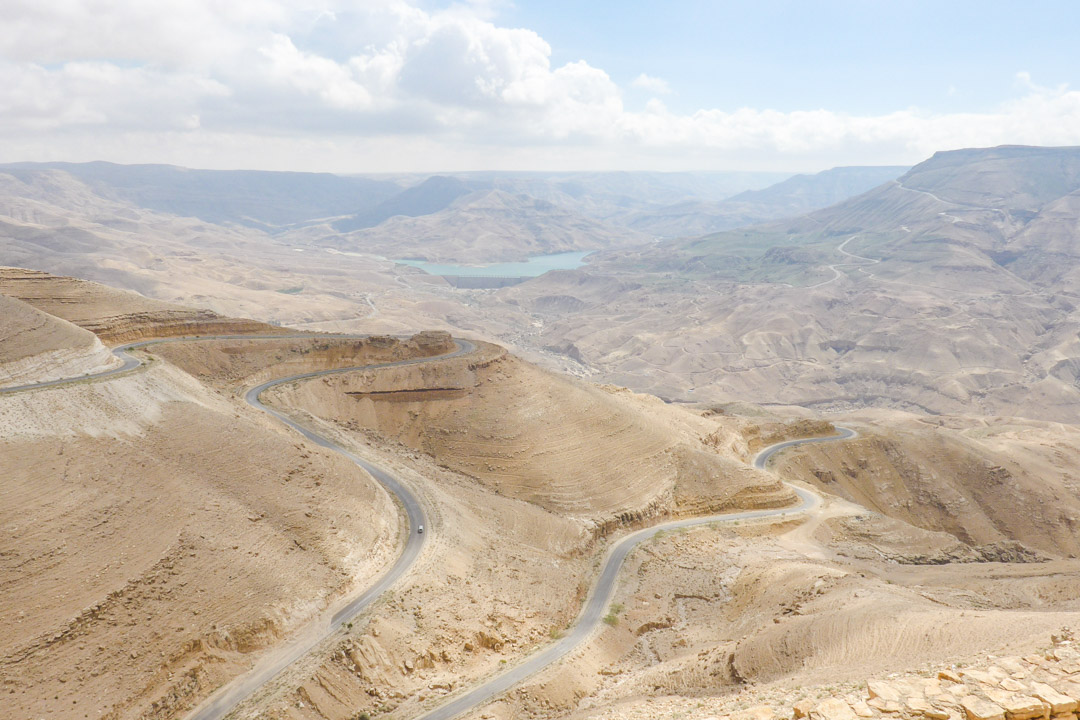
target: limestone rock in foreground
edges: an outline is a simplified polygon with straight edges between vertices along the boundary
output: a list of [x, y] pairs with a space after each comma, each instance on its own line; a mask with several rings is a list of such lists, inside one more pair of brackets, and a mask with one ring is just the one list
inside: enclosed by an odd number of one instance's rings
[[1005, 720], [1005, 713], [1004, 709], [988, 700], [984, 698], [974, 695], [968, 695], [962, 699], [961, 704], [966, 714], [967, 720]]

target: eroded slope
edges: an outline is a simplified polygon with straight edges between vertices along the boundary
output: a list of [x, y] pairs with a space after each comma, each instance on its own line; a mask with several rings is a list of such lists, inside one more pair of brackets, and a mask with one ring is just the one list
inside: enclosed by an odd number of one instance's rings
[[207, 310], [196, 310], [183, 306], [152, 299], [139, 294], [79, 279], [19, 268], [0, 268], [0, 293], [16, 298], [42, 311], [91, 331], [106, 343], [119, 344], [149, 338], [207, 334], [248, 333], [274, 333], [283, 331], [263, 323], [245, 319], [227, 318]]
[[111, 355], [98, 338], [89, 332], [13, 298], [0, 293], [0, 387], [51, 380], [104, 370], [120, 362]]
[[[751, 471], [739, 461], [718, 455], [700, 440], [714, 426], [692, 414], [668, 408], [657, 400], [635, 396], [623, 390], [580, 383], [536, 368], [494, 346], [483, 346], [479, 356], [430, 365], [390, 369], [324, 380], [274, 392], [280, 403], [318, 409], [320, 415], [359, 428], [367, 428], [432, 456], [437, 462], [479, 480], [485, 487], [558, 513], [592, 519], [600, 523], [623, 522], [688, 510], [690, 501], [696, 513], [736, 507], [781, 505], [792, 502], [792, 495], [773, 478]], [[680, 486], [695, 485], [692, 491], [679, 492]]]

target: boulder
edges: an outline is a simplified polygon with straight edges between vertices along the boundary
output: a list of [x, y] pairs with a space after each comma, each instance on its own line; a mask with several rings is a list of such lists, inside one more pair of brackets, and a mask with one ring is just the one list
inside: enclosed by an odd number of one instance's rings
[[997, 677], [989, 672], [982, 670], [968, 668], [961, 671], [961, 678], [965, 680], [973, 680], [979, 683], [990, 685], [995, 685], [1005, 676]]
[[998, 664], [1002, 668], [1015, 678], [1025, 677], [1028, 673], [1028, 669], [1018, 657], [1008, 657], [999, 659]]
[[811, 712], [810, 715], [811, 720], [856, 720], [857, 716], [850, 706], [844, 701], [837, 698], [829, 698], [819, 703]]
[[880, 697], [874, 697], [869, 699], [867, 703], [869, 707], [876, 709], [883, 713], [901, 713], [903, 708], [898, 701], [889, 700], [885, 700]]
[[988, 700], [974, 695], [967, 695], [961, 701], [961, 705], [964, 709], [967, 720], [1005, 720], [1005, 712], [1003, 708]]
[[867, 680], [867, 687], [870, 699], [879, 698], [884, 701], [900, 702], [901, 696], [899, 690], [893, 686], [879, 680]]
[[1044, 683], [1037, 682], [1032, 684], [1031, 689], [1031, 694], [1038, 699], [1050, 706], [1050, 713], [1056, 715], [1075, 712], [1078, 704], [1077, 701], [1066, 695], [1059, 692], [1054, 688]]
[[761, 705], [737, 712], [731, 715], [731, 720], [775, 720], [776, 714], [774, 710], [771, 706]]
[[948, 712], [934, 705], [928, 701], [920, 698], [908, 698], [905, 704], [911, 714], [928, 718], [932, 720], [948, 720], [949, 716]]
[[861, 718], [871, 718], [876, 715], [865, 701], [859, 700], [850, 704], [856, 715]]
[[987, 695], [1004, 709], [1008, 720], [1032, 720], [1036, 718], [1049, 717], [1049, 707], [1042, 701], [1034, 697], [1011, 693], [999, 695], [988, 690]]

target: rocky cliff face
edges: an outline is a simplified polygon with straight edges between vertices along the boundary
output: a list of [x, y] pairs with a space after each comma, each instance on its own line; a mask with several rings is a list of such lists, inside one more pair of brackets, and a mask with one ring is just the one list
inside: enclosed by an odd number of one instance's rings
[[813, 720], [850, 720], [888, 717], [907, 720], [1076, 720], [1080, 697], [1080, 654], [1069, 638], [1059, 635], [1054, 646], [1044, 653], [1018, 657], [989, 658], [988, 663], [977, 668], [948, 668], [932, 673], [868, 680], [865, 692], [821, 699], [804, 699], [794, 704], [792, 717]]
[[115, 345], [144, 339], [193, 335], [256, 333], [269, 334], [288, 331], [253, 320], [223, 317], [211, 311], [195, 309], [147, 298], [132, 292], [124, 291], [87, 281], [19, 268], [0, 268], [0, 293], [20, 300], [44, 312], [68, 321], [93, 333], [104, 343]]
[[0, 387], [52, 380], [64, 377], [70, 377], [103, 370], [119, 363], [97, 337], [89, 332], [63, 320], [52, 316], [16, 299], [0, 294]]

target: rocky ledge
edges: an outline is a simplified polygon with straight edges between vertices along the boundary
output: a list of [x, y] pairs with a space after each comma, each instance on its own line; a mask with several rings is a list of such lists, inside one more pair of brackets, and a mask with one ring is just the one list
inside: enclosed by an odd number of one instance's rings
[[897, 676], [866, 682], [866, 694], [801, 701], [793, 706], [793, 717], [811, 720], [856, 720], [860, 718], [893, 718], [907, 720], [1076, 720], [1080, 697], [1080, 649], [1074, 643], [1070, 632], [1064, 630], [1045, 653], [1016, 657], [996, 658], [983, 667], [946, 668], [929, 677]]

